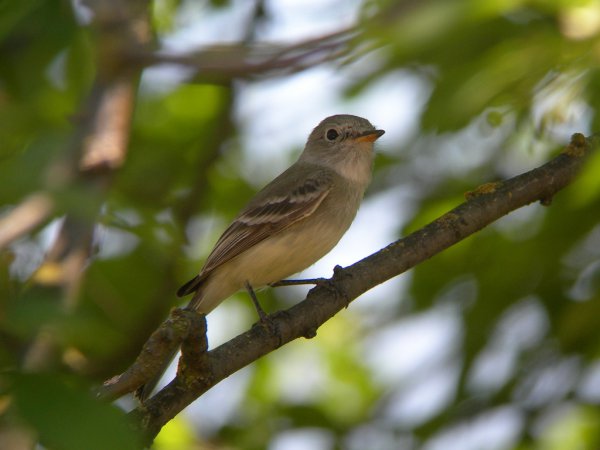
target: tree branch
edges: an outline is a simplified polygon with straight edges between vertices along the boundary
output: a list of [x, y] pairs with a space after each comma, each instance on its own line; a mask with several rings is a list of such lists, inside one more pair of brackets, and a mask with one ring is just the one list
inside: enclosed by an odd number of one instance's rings
[[177, 55], [158, 52], [143, 52], [137, 51], [130, 53], [129, 58], [143, 66], [162, 64], [175, 64], [194, 69], [196, 79], [202, 81], [228, 81], [234, 78], [242, 78], [291, 74], [346, 55], [351, 49], [350, 42], [357, 37], [358, 31], [354, 26], [334, 33], [303, 41], [294, 45], [254, 45], [246, 44], [216, 45], [191, 52]]
[[[151, 38], [147, 7], [147, 0], [138, 0], [124, 3], [114, 0], [101, 0], [89, 5], [94, 14], [94, 26], [100, 37], [96, 49], [98, 71], [90, 92], [83, 103], [75, 121], [77, 126], [70, 145], [64, 155], [49, 168], [46, 175], [48, 188], [59, 193], [74, 188], [85, 194], [86, 204], [68, 211], [58, 234], [41, 266], [32, 278], [33, 282], [46, 287], [58, 287], [62, 293], [62, 306], [65, 311], [72, 311], [77, 301], [86, 263], [89, 259], [97, 217], [111, 182], [113, 173], [125, 161], [137, 85], [141, 70], [129, 68], [124, 54], [130, 51], [128, 47], [145, 48], [150, 42]], [[43, 330], [33, 341], [25, 355], [23, 366], [30, 370], [43, 370], [59, 360], [57, 353], [60, 347], [55, 341], [55, 333], [50, 330]], [[29, 229], [40, 223], [52, 212], [53, 202], [49, 201], [45, 211], [38, 211], [38, 218], [32, 218]], [[8, 220], [15, 220], [15, 214], [11, 214]], [[16, 209], [22, 211], [27, 202]], [[13, 238], [23, 233], [24, 227]]]
[[[284, 344], [300, 337], [313, 338], [318, 328], [364, 292], [404, 272], [476, 232], [512, 211], [536, 201], [548, 206], [554, 195], [574, 180], [586, 157], [599, 144], [596, 137], [586, 139], [582, 134], [574, 134], [570, 143], [561, 154], [542, 166], [502, 182], [486, 184], [467, 194], [467, 201], [410, 235], [393, 243], [349, 267], [336, 269], [332, 278], [326, 283], [322, 283], [310, 291], [305, 300], [288, 309], [271, 315], [272, 327], [258, 325], [211, 351], [198, 355], [198, 348], [205, 348], [202, 340], [196, 336], [192, 340], [201, 340], [199, 346], [183, 345], [183, 359], [175, 379], [147, 402], [130, 413], [150, 443], [163, 426], [190, 403], [225, 378]], [[188, 355], [189, 348], [195, 348], [196, 356]], [[202, 360], [195, 367], [191, 361]]]
[[33, 230], [47, 219], [54, 209], [54, 201], [49, 195], [43, 192], [37, 192], [30, 195], [20, 204], [16, 206], [9, 212], [0, 218], [0, 251], [19, 238]]

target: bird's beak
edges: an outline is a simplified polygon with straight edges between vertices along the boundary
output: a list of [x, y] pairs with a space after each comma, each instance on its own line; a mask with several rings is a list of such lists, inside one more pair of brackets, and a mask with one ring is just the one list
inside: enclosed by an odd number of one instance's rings
[[361, 142], [373, 142], [383, 135], [386, 132], [383, 130], [371, 130], [362, 133], [355, 138], [356, 141]]

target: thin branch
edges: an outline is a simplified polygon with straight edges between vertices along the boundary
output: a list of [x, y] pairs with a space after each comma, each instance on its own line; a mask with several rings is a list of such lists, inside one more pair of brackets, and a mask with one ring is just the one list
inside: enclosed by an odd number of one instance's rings
[[170, 316], [150, 337], [144, 345], [142, 350], [134, 363], [126, 372], [105, 382], [98, 392], [99, 396], [109, 399], [114, 399], [138, 389], [149, 380], [162, 373], [166, 369], [165, 364], [169, 364], [182, 343], [187, 339], [195, 339], [199, 330], [206, 330], [206, 322], [203, 316], [189, 310], [176, 308], [172, 310]]
[[40, 191], [29, 196], [21, 203], [0, 218], [0, 250], [1, 250], [19, 238], [27, 234], [47, 220], [54, 208], [54, 200], [47, 194]]
[[346, 268], [337, 269], [328, 283], [322, 283], [310, 291], [306, 299], [285, 311], [281, 311], [271, 316], [271, 326], [256, 325], [251, 329], [204, 355], [200, 372], [193, 372], [193, 368], [187, 368], [185, 374], [181, 369], [171, 383], [131, 414], [150, 443], [163, 426], [190, 403], [225, 378], [284, 344], [300, 337], [312, 338], [319, 327], [359, 296], [370, 289], [404, 272], [476, 232], [512, 211], [536, 201], [548, 206], [554, 195], [573, 181], [584, 163], [585, 158], [598, 144], [598, 139], [575, 134], [570, 143], [560, 155], [538, 168], [502, 182], [486, 184], [467, 194], [468, 200], [421, 229], [362, 260]]
[[108, 84], [99, 80], [95, 87], [98, 99], [93, 112], [94, 116], [89, 125], [90, 131], [83, 141], [83, 153], [80, 159], [79, 167], [82, 172], [95, 173], [102, 171], [109, 173], [118, 168], [124, 163], [127, 152], [129, 138], [137, 85], [137, 75], [126, 74], [113, 78]]
[[251, 45], [247, 44], [219, 45], [204, 48], [196, 51], [178, 55], [161, 52], [133, 52], [129, 57], [143, 66], [161, 64], [177, 64], [196, 70], [196, 78], [204, 80], [230, 80], [234, 78], [246, 78], [256, 76], [269, 76], [295, 73], [325, 62], [335, 60], [351, 51], [351, 42], [359, 34], [354, 26], [337, 32], [304, 41], [294, 45]]

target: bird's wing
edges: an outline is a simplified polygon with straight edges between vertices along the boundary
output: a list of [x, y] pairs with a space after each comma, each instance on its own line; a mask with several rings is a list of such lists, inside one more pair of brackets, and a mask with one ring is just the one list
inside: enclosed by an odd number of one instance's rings
[[268, 237], [280, 232], [295, 223], [309, 216], [315, 211], [331, 190], [332, 178], [320, 176], [303, 180], [291, 186], [290, 194], [281, 196], [262, 195], [262, 201], [252, 202], [233, 222], [225, 231], [216, 244], [206, 262], [201, 274], [206, 274], [218, 266], [234, 258]]

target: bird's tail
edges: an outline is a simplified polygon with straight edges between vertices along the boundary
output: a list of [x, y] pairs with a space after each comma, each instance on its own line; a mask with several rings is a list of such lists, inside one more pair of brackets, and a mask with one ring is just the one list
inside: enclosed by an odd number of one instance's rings
[[190, 294], [198, 290], [205, 280], [207, 278], [198, 275], [190, 280], [180, 287], [177, 291], [177, 296], [180, 297]]
[[198, 275], [187, 282], [178, 289], [177, 294], [180, 297], [194, 293], [194, 295], [188, 304], [187, 308], [195, 310], [199, 312], [199, 306], [204, 296], [203, 291], [203, 286], [209, 277], [205, 275]]

